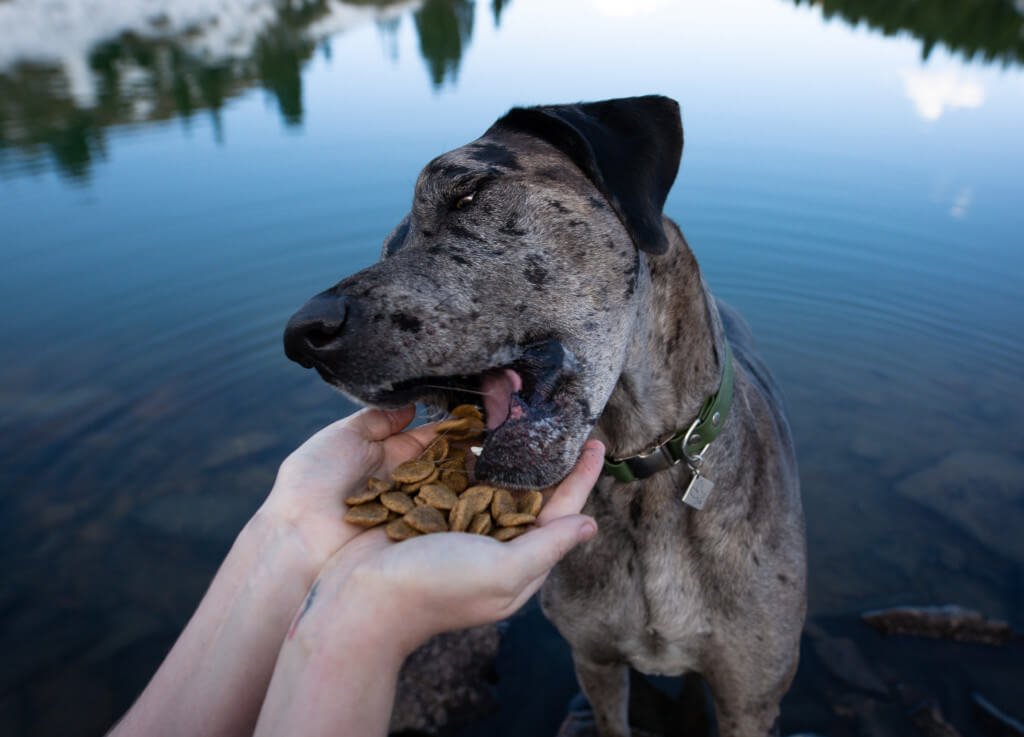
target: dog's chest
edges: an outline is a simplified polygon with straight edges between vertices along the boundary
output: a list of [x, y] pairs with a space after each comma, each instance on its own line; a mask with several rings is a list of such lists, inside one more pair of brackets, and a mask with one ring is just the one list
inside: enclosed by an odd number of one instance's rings
[[680, 544], [681, 511], [670, 505], [680, 503], [669, 495], [665, 507], [648, 495], [638, 503], [632, 499], [611, 501], [593, 496], [585, 511], [596, 518], [601, 532], [594, 540], [573, 550], [551, 574], [542, 598], [546, 613], [574, 648], [597, 662], [612, 660], [627, 663], [648, 674], [678, 674], [694, 668], [711, 629], [699, 595], [697, 575]]

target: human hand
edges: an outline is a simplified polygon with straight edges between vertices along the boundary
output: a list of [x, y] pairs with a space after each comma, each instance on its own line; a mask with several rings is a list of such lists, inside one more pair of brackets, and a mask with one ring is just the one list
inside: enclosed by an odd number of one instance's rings
[[369, 476], [386, 477], [396, 465], [419, 454], [435, 436], [430, 426], [401, 432], [413, 419], [416, 410], [411, 406], [397, 410], [365, 409], [321, 429], [287, 457], [281, 465], [274, 485], [258, 515], [270, 520], [271, 527], [297, 533], [309, 556], [309, 565], [315, 573], [338, 549], [363, 530], [342, 521], [347, 508], [344, 499], [356, 489], [365, 485]]
[[434, 634], [500, 620], [514, 613], [541, 585], [552, 567], [575, 545], [590, 539], [596, 532], [596, 522], [579, 513], [601, 471], [604, 448], [598, 440], [588, 441], [574, 470], [551, 493], [537, 520], [537, 527], [504, 544], [491, 538], [467, 533], [445, 533], [420, 536], [395, 545], [379, 527], [354, 536], [326, 564], [293, 625], [287, 639], [303, 631], [319, 648], [333, 641], [332, 630], [344, 628], [343, 639], [361, 630], [376, 642], [384, 632], [390, 647], [398, 648], [397, 657], [403, 657]]

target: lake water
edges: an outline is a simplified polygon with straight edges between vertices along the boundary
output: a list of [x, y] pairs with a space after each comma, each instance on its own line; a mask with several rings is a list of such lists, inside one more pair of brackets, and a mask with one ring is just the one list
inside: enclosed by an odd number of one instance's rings
[[[512, 105], [567, 102], [658, 92], [681, 101], [686, 141], [683, 163], [666, 207], [688, 236], [713, 291], [744, 312], [787, 395], [801, 465], [810, 561], [809, 631], [800, 672], [783, 709], [783, 730], [862, 735], [903, 709], [904, 683], [932, 697], [965, 734], [977, 733], [969, 695], [976, 690], [1019, 719], [1024, 718], [1023, 650], [883, 640], [856, 620], [867, 607], [958, 603], [1020, 627], [1024, 621], [1024, 75], [1024, 4], [1000, 0], [931, 2], [734, 0], [703, 4], [654, 0], [436, 0], [377, 3], [155, 0], [133, 4], [9, 1], [0, 5], [0, 500], [0, 735], [99, 735], [124, 711], [172, 643], [240, 527], [265, 496], [280, 460], [314, 430], [354, 408], [313, 375], [284, 359], [280, 331], [304, 299], [376, 260], [383, 238], [407, 211], [417, 172], [433, 156], [475, 138]], [[550, 645], [560, 686], [548, 695], [546, 723], [494, 725], [491, 733], [552, 734], [573, 686], [564, 649]], [[850, 680], [855, 664], [836, 665], [835, 642], [849, 643], [890, 688], [883, 696]], [[535, 611], [521, 620], [544, 626]]]

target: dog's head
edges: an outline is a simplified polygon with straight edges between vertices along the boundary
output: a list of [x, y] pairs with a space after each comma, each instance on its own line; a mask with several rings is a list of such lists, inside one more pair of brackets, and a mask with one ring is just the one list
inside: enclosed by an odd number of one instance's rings
[[639, 252], [662, 254], [669, 245], [662, 223], [662, 207], [677, 172], [683, 144], [678, 105], [668, 98], [653, 96], [581, 104], [513, 109], [476, 141], [436, 158], [425, 167], [417, 181], [411, 210], [384, 242], [382, 261], [314, 297], [289, 320], [284, 339], [286, 354], [360, 402], [391, 408], [417, 401], [445, 407], [468, 401], [484, 404], [488, 432], [475, 471], [478, 478], [515, 488], [549, 486], [567, 475], [620, 376], [647, 277]]

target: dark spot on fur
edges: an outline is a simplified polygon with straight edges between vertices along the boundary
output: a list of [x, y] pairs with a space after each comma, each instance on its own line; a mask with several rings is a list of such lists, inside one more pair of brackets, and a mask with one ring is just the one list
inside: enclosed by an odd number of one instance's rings
[[450, 255], [451, 260], [463, 266], [469, 265], [470, 261], [460, 255], [454, 254]]
[[608, 239], [606, 242], [606, 247], [610, 250], [614, 250], [616, 249], [616, 245], [612, 239]]
[[559, 182], [563, 181], [564, 173], [562, 169], [554, 167], [546, 167], [537, 171], [537, 176], [543, 179], [546, 179], [552, 181]]
[[445, 178], [451, 178], [471, 173], [472, 170], [464, 166], [450, 163], [443, 163], [435, 160], [426, 166], [425, 173], [429, 176], [439, 176]]
[[526, 231], [518, 227], [519, 222], [516, 214], [510, 213], [505, 223], [500, 230], [501, 233], [518, 237], [526, 235]]
[[516, 310], [521, 313], [526, 311], [527, 310], [527, 306], [525, 303], [521, 303], [517, 305]]
[[637, 277], [639, 270], [639, 251], [634, 252], [635, 257], [632, 266], [624, 272], [627, 277], [627, 284], [624, 295], [627, 300], [631, 298], [635, 290], [637, 282]]
[[424, 237], [431, 237], [434, 235], [433, 231], [427, 229], [423, 229], [422, 228], [421, 233]]
[[589, 332], [596, 331], [599, 327], [597, 322], [593, 320], [589, 320], [584, 323], [584, 329]]
[[779, 573], [777, 577], [779, 581], [785, 584], [789, 584], [789, 579], [785, 574]]
[[480, 318], [482, 314], [478, 311], [474, 311], [469, 314], [469, 318], [472, 320], [476, 320]]
[[642, 514], [643, 499], [642, 492], [638, 490], [631, 501], [629, 511], [631, 524], [634, 528], [638, 527]]
[[442, 249], [441, 245], [434, 245], [427, 249], [427, 253], [430, 255], [437, 255], [441, 253]]
[[583, 220], [578, 219], [574, 219], [569, 221], [568, 225], [573, 228], [585, 227], [587, 223]]
[[404, 244], [408, 235], [410, 227], [408, 218], [399, 225], [394, 234], [384, 247], [385, 253], [390, 256], [397, 252]]
[[635, 570], [634, 562], [632, 557], [627, 559], [627, 571], [630, 577], [634, 576]]
[[752, 558], [755, 565], [755, 566], [759, 566], [760, 565], [760, 561], [756, 553], [752, 553]]
[[588, 202], [592, 208], [599, 210], [603, 210], [607, 209], [607, 205], [603, 199], [593, 196], [588, 196]]
[[474, 160], [482, 163], [491, 164], [511, 170], [518, 171], [523, 170], [517, 158], [511, 150], [499, 144], [490, 142], [477, 144], [471, 147], [469, 157]]
[[548, 200], [548, 204], [554, 209], [558, 212], [562, 214], [568, 214], [570, 211], [570, 209], [564, 206], [561, 202], [557, 200], [552, 199]]
[[529, 265], [523, 272], [524, 277], [536, 288], [539, 289], [548, 281], [548, 271], [541, 265], [542, 259], [539, 255], [531, 254], [526, 259]]
[[485, 242], [485, 239], [469, 230], [457, 224], [453, 224], [448, 226], [448, 231], [453, 235], [478, 242]]
[[421, 328], [421, 322], [417, 317], [409, 315], [405, 313], [395, 313], [391, 315], [391, 322], [401, 330], [414, 333], [418, 332]]

